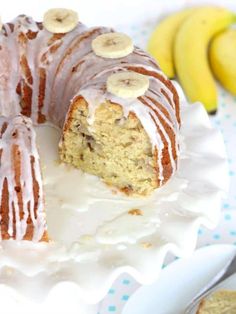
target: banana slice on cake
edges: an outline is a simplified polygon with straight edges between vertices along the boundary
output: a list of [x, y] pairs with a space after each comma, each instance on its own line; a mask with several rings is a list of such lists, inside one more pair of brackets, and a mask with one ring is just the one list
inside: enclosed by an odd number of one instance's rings
[[115, 95], [116, 96], [123, 98], [136, 98], [145, 94], [149, 87], [149, 78], [146, 76], [135, 72], [127, 71], [125, 72], [120, 72], [110, 75], [107, 80], [107, 91]]
[[126, 56], [133, 52], [134, 46], [131, 38], [127, 35], [123, 33], [115, 32], [113, 33], [108, 33], [100, 35], [93, 40], [92, 43], [92, 48], [95, 54], [98, 56], [105, 58], [121, 58]]
[[0, 32], [2, 30], [2, 26], [3, 26], [1, 18], [0, 19]]
[[43, 24], [46, 29], [50, 32], [55, 33], [67, 33], [71, 31], [77, 26], [78, 22], [78, 13], [72, 10], [59, 8], [54, 8], [56, 9], [51, 9], [47, 11], [44, 15]]

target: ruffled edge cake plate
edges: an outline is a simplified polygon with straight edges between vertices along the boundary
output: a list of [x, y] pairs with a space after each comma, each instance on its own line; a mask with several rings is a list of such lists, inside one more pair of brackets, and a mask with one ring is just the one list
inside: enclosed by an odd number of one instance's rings
[[46, 208], [49, 233], [53, 240], [49, 243], [32, 243], [28, 241], [5, 241], [0, 244], [0, 271], [2, 299], [9, 309], [13, 306], [21, 313], [31, 313], [29, 303], [37, 302], [37, 313], [51, 309], [60, 314], [70, 306], [70, 313], [89, 304], [96, 304], [103, 298], [114, 281], [119, 275], [125, 272], [131, 275], [141, 284], [149, 284], [156, 280], [161, 270], [167, 252], [171, 252], [179, 257], [189, 256], [195, 248], [200, 225], [213, 229], [219, 221], [222, 198], [226, 195], [229, 181], [224, 143], [221, 134], [211, 126], [209, 119], [202, 105], [198, 103], [189, 106], [182, 96], [181, 106], [180, 157], [177, 172], [167, 184], [154, 192], [149, 198], [128, 198], [108, 188], [97, 178], [57, 162], [58, 157], [57, 146], [61, 131], [49, 125], [37, 127], [38, 144], [42, 165], [46, 198]]

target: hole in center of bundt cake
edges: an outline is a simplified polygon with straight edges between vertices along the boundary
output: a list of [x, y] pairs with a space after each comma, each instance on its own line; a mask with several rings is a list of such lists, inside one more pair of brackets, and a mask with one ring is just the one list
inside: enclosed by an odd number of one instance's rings
[[70, 118], [66, 121], [62, 141], [60, 145], [60, 154], [61, 158], [64, 162], [72, 164], [76, 167], [86, 172], [99, 176], [109, 185], [115, 186], [122, 191], [128, 194], [132, 192], [140, 194], [147, 194], [157, 187], [157, 179], [155, 171], [155, 158], [152, 153], [152, 146], [150, 140], [140, 122], [138, 118], [132, 112], [125, 118], [121, 106], [113, 103], [107, 102], [100, 105], [95, 112], [94, 121], [91, 125], [88, 122], [89, 111], [88, 105], [81, 97], [72, 105], [71, 110]]

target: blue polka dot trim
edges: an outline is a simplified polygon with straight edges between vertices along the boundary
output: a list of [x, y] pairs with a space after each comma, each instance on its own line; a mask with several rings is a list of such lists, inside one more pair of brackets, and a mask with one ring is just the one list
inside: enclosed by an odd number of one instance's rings
[[116, 306], [112, 305], [111, 304], [108, 308], [108, 311], [111, 312], [115, 312], [116, 310]]
[[123, 301], [127, 301], [129, 298], [129, 296], [127, 295], [123, 295], [122, 298]]
[[203, 234], [203, 230], [201, 229], [198, 230], [198, 235], [202, 235]]
[[230, 214], [225, 214], [224, 217], [224, 219], [229, 221], [230, 219], [231, 221], [231, 217], [232, 218]]
[[218, 234], [214, 234], [213, 237], [215, 240], [219, 240], [220, 239], [220, 235]]
[[125, 285], [129, 285], [130, 283], [131, 282], [127, 279], [124, 279], [122, 283]]

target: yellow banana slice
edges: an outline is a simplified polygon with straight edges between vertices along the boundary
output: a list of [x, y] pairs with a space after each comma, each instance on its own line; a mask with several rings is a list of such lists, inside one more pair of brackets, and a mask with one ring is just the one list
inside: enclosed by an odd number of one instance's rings
[[149, 79], [148, 77], [141, 74], [136, 73], [136, 72], [127, 71], [125, 72], [120, 72], [110, 75], [107, 80], [107, 91], [111, 93], [116, 96], [123, 98], [136, 98], [145, 94], [149, 87]]
[[55, 33], [66, 33], [71, 31], [77, 26], [78, 20], [78, 13], [72, 10], [60, 8], [55, 8], [47, 11], [44, 15], [43, 24], [46, 29], [50, 32]]
[[132, 52], [134, 48], [132, 40], [129, 36], [123, 33], [115, 32], [113, 33], [109, 33], [103, 34], [95, 38], [92, 42], [92, 48], [95, 54], [98, 56], [105, 58], [120, 58], [124, 57], [128, 55]]
[[1, 18], [0, 19], [0, 31], [1, 31], [3, 26]]

